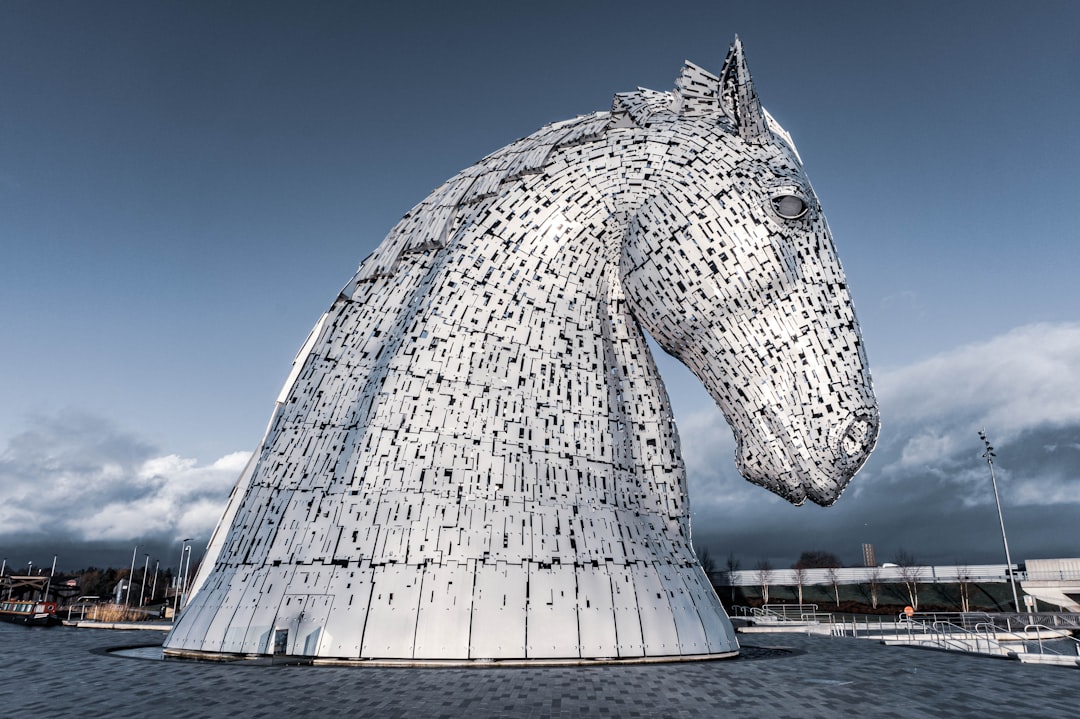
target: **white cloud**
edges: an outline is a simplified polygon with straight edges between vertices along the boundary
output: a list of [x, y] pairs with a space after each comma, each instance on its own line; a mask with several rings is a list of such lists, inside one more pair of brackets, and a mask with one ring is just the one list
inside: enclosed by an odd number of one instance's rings
[[160, 454], [136, 436], [120, 430], [99, 418], [82, 415], [69, 415], [61, 417], [37, 418], [27, 430], [13, 438], [0, 456], [0, 478], [6, 499], [0, 505], [0, 535], [12, 539], [38, 535], [84, 541], [129, 540], [146, 536], [170, 540], [185, 536], [208, 537], [221, 514], [230, 491], [250, 454], [246, 452], [231, 453], [207, 465], [173, 454]]
[[902, 450], [900, 460], [901, 466], [922, 466], [946, 456], [951, 456], [956, 449], [956, 443], [952, 436], [942, 436], [938, 434], [929, 432], [923, 432], [907, 440]]
[[1031, 426], [1080, 422], [1080, 323], [1040, 324], [1024, 326], [985, 342], [965, 346], [904, 368], [874, 376], [882, 408], [888, 407], [891, 422], [928, 422], [936, 426], [961, 418], [993, 429], [999, 437], [1012, 437]]
[[[983, 451], [976, 432], [983, 428], [999, 446], [1039, 427], [1080, 424], [1080, 324], [1038, 324], [1019, 328], [985, 342], [966, 346], [912, 365], [875, 375], [875, 386], [882, 414], [882, 429], [877, 456], [888, 459], [888, 465], [877, 465], [877, 471], [889, 474], [936, 466]], [[736, 477], [733, 460], [734, 446], [730, 430], [719, 411], [712, 407], [679, 417], [679, 429], [688, 472], [700, 482], [702, 478]]]
[[[791, 507], [738, 477], [733, 460], [734, 444], [723, 419], [717, 410], [697, 411], [678, 418], [691, 492], [695, 537], [712, 536], [717, 552], [766, 557], [766, 546], [787, 546], [793, 561], [801, 550], [821, 547], [856, 548], [865, 541], [904, 547], [924, 557], [947, 551], [955, 556], [972, 556], [993, 546], [977, 533], [997, 529], [989, 473], [977, 431], [985, 428], [998, 453], [995, 468], [1011, 539], [1015, 533], [1019, 551], [1025, 551], [1024, 538], [1055, 535], [1047, 529], [1060, 526], [1059, 536], [1073, 536], [1080, 491], [1080, 323], [1027, 325], [980, 343], [968, 345], [912, 365], [874, 375], [883, 421], [877, 450], [834, 508]], [[1053, 550], [1028, 547], [1031, 557]]]
[[884, 422], [875, 466], [881, 476], [899, 479], [917, 469], [942, 472], [961, 480], [963, 468], [984, 451], [976, 432], [985, 429], [991, 442], [1000, 448], [1038, 430], [1080, 424], [1080, 324], [1037, 324], [1018, 328], [984, 342], [968, 345], [897, 370], [874, 377]]

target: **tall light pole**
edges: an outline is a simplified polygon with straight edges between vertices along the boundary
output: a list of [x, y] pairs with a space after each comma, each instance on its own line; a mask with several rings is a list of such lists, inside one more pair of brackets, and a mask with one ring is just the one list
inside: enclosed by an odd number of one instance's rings
[[45, 587], [44, 596], [41, 598], [45, 601], [48, 601], [48, 597], [51, 586], [51, 581], [55, 574], [55, 569], [57, 561], [57, 555], [54, 555], [51, 571]]
[[187, 594], [187, 589], [190, 583], [190, 574], [191, 544], [185, 546], [186, 562], [186, 566], [184, 571], [181, 596], [181, 610], [186, 606]]
[[1015, 608], [1018, 613], [1022, 611], [1020, 606], [1009, 548], [1007, 540], [1001, 504], [999, 496], [993, 462], [995, 455], [993, 449], [988, 440], [984, 431], [979, 431], [978, 435], [984, 443], [986, 450], [982, 456], [987, 460], [990, 470], [995, 500], [1007, 563], [1007, 571], [1009, 575]]
[[179, 612], [181, 592], [181, 580], [183, 572], [184, 558], [188, 548], [187, 544], [192, 538], [186, 538], [182, 540], [182, 547], [181, 551], [177, 577], [176, 578], [174, 598], [174, 608], [173, 621], [175, 622]]
[[125, 596], [125, 606], [130, 606], [130, 596], [131, 584], [133, 580], [133, 576], [137, 552], [137, 544], [133, 549], [133, 553], [130, 571], [129, 572], [127, 590]]
[[142, 607], [145, 603], [145, 592], [146, 576], [148, 569], [149, 554], [145, 554], [144, 569], [142, 577], [139, 606]]
[[188, 555], [188, 559], [187, 563], [184, 567], [184, 593], [180, 598], [184, 600], [182, 603], [187, 603], [188, 599], [188, 587], [191, 586], [191, 546], [190, 544], [184, 547], [184, 552]]
[[155, 560], [155, 572], [152, 586], [151, 595], [151, 603], [153, 603], [156, 596], [156, 586], [158, 578], [159, 572], [160, 560]]

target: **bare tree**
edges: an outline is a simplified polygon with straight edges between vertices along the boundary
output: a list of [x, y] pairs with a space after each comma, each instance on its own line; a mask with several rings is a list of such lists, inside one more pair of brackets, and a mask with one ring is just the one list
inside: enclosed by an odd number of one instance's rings
[[838, 557], [833, 553], [822, 550], [803, 551], [799, 559], [794, 566], [806, 569], [814, 569], [834, 567], [840, 567], [841, 563]]
[[957, 566], [957, 579], [959, 587], [961, 611], [965, 613], [970, 612], [970, 598], [969, 594], [971, 581], [970, 570], [967, 566]]
[[807, 575], [807, 570], [798, 564], [796, 564], [793, 569], [798, 591], [798, 602], [801, 606], [803, 603], [803, 590]]
[[717, 567], [710, 554], [707, 548], [694, 546], [694, 550], [700, 566], [704, 572], [708, 581], [710, 587], [716, 592], [716, 587], [714, 583], [713, 576], [717, 571]]
[[760, 560], [755, 567], [756, 571], [755, 577], [761, 588], [762, 600], [763, 604], [769, 603], [769, 588], [773, 575], [773, 570], [769, 560]]
[[876, 609], [878, 605], [879, 597], [879, 592], [881, 580], [881, 571], [879, 567], [873, 566], [868, 573], [868, 580], [870, 591], [872, 607]]
[[734, 605], [735, 597], [735, 572], [739, 571], [740, 567], [740, 563], [733, 553], [729, 553], [725, 564], [728, 584], [730, 589], [730, 602]]
[[918, 583], [920, 568], [914, 556], [900, 548], [893, 561], [898, 565], [902, 581], [904, 584], [908, 594], [910, 605], [914, 610], [918, 610]]
[[699, 547], [695, 546], [694, 549], [698, 559], [699, 564], [711, 581], [712, 574], [717, 571], [717, 567], [708, 549], [704, 547]]
[[838, 589], [839, 579], [838, 572], [836, 567], [828, 567], [826, 570], [826, 577], [831, 584], [834, 590], [834, 595], [836, 607], [839, 608], [839, 598]]

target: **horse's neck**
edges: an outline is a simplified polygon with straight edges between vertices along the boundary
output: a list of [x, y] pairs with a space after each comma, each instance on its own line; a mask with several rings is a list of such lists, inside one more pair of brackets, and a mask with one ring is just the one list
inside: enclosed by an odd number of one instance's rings
[[[468, 435], [496, 432], [523, 435], [513, 440], [543, 437], [551, 451], [561, 442], [561, 452], [584, 454], [625, 467], [635, 463], [636, 425], [671, 425], [667, 399], [640, 329], [627, 310], [618, 278], [619, 241], [625, 229], [623, 215], [612, 213], [612, 202], [589, 182], [569, 182], [585, 169], [566, 163], [560, 176], [524, 176], [512, 190], [473, 207], [460, 207], [442, 248], [404, 253], [392, 277], [381, 277], [356, 285], [351, 299], [379, 325], [363, 355], [379, 357], [368, 369], [369, 396], [390, 396], [387, 385], [407, 381], [412, 430]], [[373, 420], [401, 410], [373, 402], [369, 408]], [[520, 418], [539, 419], [539, 426], [524, 427]], [[458, 402], [468, 402], [476, 412], [464, 412]]]
[[[249, 491], [319, 491], [310, 496], [356, 494], [355, 506], [380, 506], [382, 495], [441, 508], [439, 512], [510, 512], [509, 502], [537, 507], [590, 506], [617, 513], [630, 534], [667, 533], [665, 542], [680, 537], [676, 555], [689, 557], [685, 476], [667, 397], [641, 330], [629, 312], [619, 280], [618, 255], [626, 223], [597, 185], [582, 180], [574, 192], [551, 192], [550, 177], [523, 176], [512, 190], [458, 212], [440, 247], [417, 248], [401, 255], [392, 271], [354, 279], [329, 310], [268, 432]], [[248, 502], [236, 521], [255, 522], [265, 503], [261, 494]], [[250, 548], [238, 545], [227, 551], [243, 554]]]

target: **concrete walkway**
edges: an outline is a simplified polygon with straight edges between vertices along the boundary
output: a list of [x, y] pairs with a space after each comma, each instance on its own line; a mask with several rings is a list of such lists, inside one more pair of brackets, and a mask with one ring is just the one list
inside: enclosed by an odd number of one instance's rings
[[126, 658], [106, 653], [109, 648], [145, 645], [160, 641], [154, 632], [121, 632], [67, 627], [31, 628], [0, 623], [0, 642], [7, 654], [0, 676], [0, 699], [6, 716], [150, 717], [226, 719], [270, 717], [492, 717], [550, 719], [557, 717], [741, 717], [792, 719], [849, 717], [911, 719], [955, 717], [1077, 717], [1080, 680], [1076, 669], [881, 645], [873, 641], [791, 634], [742, 636], [746, 656], [727, 661], [642, 665], [534, 668], [352, 668], [196, 663]]

